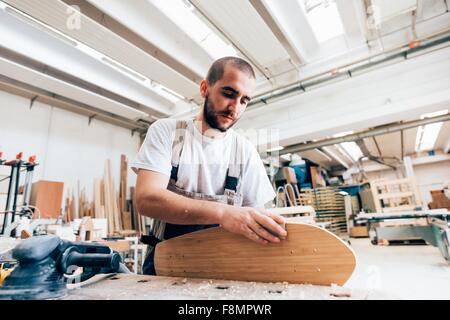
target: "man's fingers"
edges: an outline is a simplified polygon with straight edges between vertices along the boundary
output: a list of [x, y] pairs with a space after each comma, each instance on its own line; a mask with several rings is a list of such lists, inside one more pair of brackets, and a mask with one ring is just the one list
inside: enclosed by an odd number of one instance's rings
[[280, 225], [285, 225], [285, 219], [281, 216], [277, 214], [269, 213], [269, 216], [274, 220]]
[[257, 234], [249, 228], [247, 228], [246, 233], [245, 231], [244, 236], [253, 241], [262, 244], [267, 244], [268, 242], [268, 241], [264, 239]]
[[252, 231], [260, 237], [270, 242], [276, 242], [274, 243], [280, 242], [280, 239], [275, 236], [269, 232], [260, 225], [255, 221], [248, 227], [252, 230]]
[[287, 235], [286, 230], [279, 225], [274, 219], [268, 216], [260, 214], [258, 214], [254, 216], [254, 217], [257, 223], [259, 224], [268, 231], [274, 235], [280, 237], [284, 237]]
[[286, 235], [282, 236], [280, 236], [282, 240], [286, 238], [287, 233], [286, 228], [286, 223], [285, 219], [281, 216], [276, 214], [270, 213], [270, 215], [269, 215], [277, 224], [281, 226], [281, 228], [285, 230], [286, 231]]

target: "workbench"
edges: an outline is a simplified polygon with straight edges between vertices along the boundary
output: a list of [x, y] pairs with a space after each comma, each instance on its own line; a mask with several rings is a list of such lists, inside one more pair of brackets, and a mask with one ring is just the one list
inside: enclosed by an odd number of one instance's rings
[[345, 300], [392, 299], [387, 294], [371, 290], [358, 290], [335, 286], [327, 286], [305, 285], [282, 283], [264, 283], [237, 281], [181, 278], [174, 277], [152, 276], [129, 274], [113, 274], [111, 275], [97, 275], [82, 286], [76, 285], [69, 285], [70, 289], [68, 295], [62, 299], [67, 300], [278, 300], [282, 299], [291, 300]]

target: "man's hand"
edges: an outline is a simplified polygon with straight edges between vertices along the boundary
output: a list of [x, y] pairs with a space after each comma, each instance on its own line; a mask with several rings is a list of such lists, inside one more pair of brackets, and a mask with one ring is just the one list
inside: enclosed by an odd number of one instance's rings
[[284, 225], [285, 221], [281, 216], [273, 214], [266, 210], [262, 209], [257, 209], [249, 207], [238, 207], [226, 206], [221, 214], [220, 225], [228, 231], [245, 236], [249, 239], [262, 244], [266, 244], [270, 242], [277, 243], [286, 237], [287, 233], [280, 225]]

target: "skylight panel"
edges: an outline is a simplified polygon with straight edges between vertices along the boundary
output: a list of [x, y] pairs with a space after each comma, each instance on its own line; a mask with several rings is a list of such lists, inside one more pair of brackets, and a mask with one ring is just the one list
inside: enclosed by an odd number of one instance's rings
[[[354, 161], [358, 161], [363, 155], [362, 151], [356, 143], [352, 141], [353, 142], [344, 142], [339, 144], [339, 145]], [[333, 135], [333, 138], [337, 138], [346, 136], [355, 133], [352, 131], [349, 131], [340, 133]]]
[[318, 42], [322, 43], [344, 34], [344, 30], [341, 18], [334, 0], [299, 0], [302, 7], [312, 28]]
[[[428, 124], [424, 126], [420, 126], [417, 131], [415, 148], [416, 152], [432, 150], [434, 147], [440, 131], [444, 122], [438, 122], [436, 123]], [[442, 110], [435, 112], [421, 115], [420, 119], [430, 118], [438, 116], [447, 114], [449, 110]]]
[[362, 156], [363, 158], [363, 154], [361, 150], [358, 145], [354, 142], [343, 142], [345, 143], [341, 143], [340, 145], [351, 157], [354, 161], [358, 161]]

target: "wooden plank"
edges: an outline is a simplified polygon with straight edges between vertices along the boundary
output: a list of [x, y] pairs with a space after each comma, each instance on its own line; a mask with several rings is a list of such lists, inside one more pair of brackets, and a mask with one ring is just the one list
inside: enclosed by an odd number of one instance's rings
[[261, 245], [241, 236], [229, 232], [221, 228], [213, 228], [192, 233], [161, 242], [156, 246], [155, 257], [155, 267], [157, 275], [251, 281], [274, 282], [304, 283], [326, 285], [336, 284], [343, 285], [349, 278], [355, 269], [356, 261], [353, 250], [338, 237], [324, 229], [311, 225], [299, 223], [287, 223], [287, 239], [275, 244]]
[[376, 185], [372, 185], [372, 183], [370, 183], [371, 187], [372, 196], [376, 212], [382, 212], [382, 209], [379, 197], [378, 198], [378, 193]]
[[387, 207], [382, 209], [383, 214], [384, 213], [388, 213], [402, 211], [414, 210], [417, 207], [414, 205], [401, 205], [403, 206], [399, 206], [390, 208]]
[[127, 177], [128, 161], [126, 156], [125, 155], [121, 155], [120, 170], [120, 211], [123, 212], [127, 211], [126, 199], [127, 187]]
[[398, 198], [409, 197], [413, 197], [414, 195], [415, 194], [411, 191], [412, 192], [397, 192], [393, 193], [379, 194], [378, 197], [380, 199], [385, 199]]
[[71, 197], [70, 204], [70, 213], [71, 211], [70, 218], [71, 220], [69, 221], [73, 221], [73, 218], [74, 220], [76, 210], [75, 199], [74, 192]]
[[115, 227], [114, 229], [114, 223], [113, 218], [114, 220], [113, 211], [111, 198], [110, 171], [110, 161], [109, 159], [105, 160], [104, 175], [104, 199], [105, 217], [107, 218], [108, 224], [108, 234], [112, 235], [113, 234], [114, 234]]
[[102, 216], [101, 205], [101, 181], [99, 178], [95, 178], [97, 179], [94, 179], [94, 217], [97, 218], [105, 218]]
[[409, 184], [413, 182], [414, 181], [410, 178], [402, 178], [404, 179], [386, 180], [380, 181], [376, 181], [370, 182], [371, 186], [375, 185], [375, 186], [379, 187], [380, 186], [394, 185], [405, 184]]
[[128, 160], [126, 155], [121, 155], [120, 168], [120, 174], [119, 197], [119, 213], [121, 222], [120, 226], [124, 229], [131, 229], [131, 215], [128, 211], [127, 204], [127, 180]]
[[119, 240], [115, 241], [103, 241], [99, 242], [100, 244], [105, 245], [109, 247], [113, 250], [119, 252], [127, 252], [131, 250], [131, 242], [128, 240]]
[[[30, 199], [30, 205], [37, 207], [39, 210], [40, 218], [58, 218], [61, 212], [64, 184], [63, 182], [41, 180], [32, 184]], [[34, 212], [33, 218], [38, 218], [38, 213]]]

